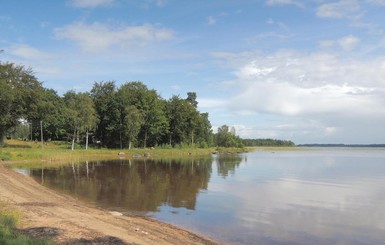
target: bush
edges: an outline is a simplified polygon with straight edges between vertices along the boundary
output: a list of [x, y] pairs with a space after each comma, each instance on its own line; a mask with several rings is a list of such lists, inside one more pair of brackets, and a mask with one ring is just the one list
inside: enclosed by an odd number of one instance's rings
[[[162, 149], [171, 149], [174, 147], [170, 144], [163, 144], [158, 147]], [[158, 148], [157, 146], [154, 148]]]
[[0, 152], [0, 160], [3, 161], [7, 161], [11, 160], [11, 154], [8, 152]]
[[208, 143], [204, 141], [200, 141], [198, 144], [198, 147], [201, 148], [209, 148], [208, 144], [206, 144]]

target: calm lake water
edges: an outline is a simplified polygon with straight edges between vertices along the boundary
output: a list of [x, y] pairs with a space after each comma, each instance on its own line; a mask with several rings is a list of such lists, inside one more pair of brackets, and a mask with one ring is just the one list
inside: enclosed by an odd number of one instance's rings
[[190, 230], [229, 244], [385, 244], [385, 149], [328, 148], [296, 151], [268, 152], [255, 152], [241, 155], [223, 156], [214, 156], [207, 158], [194, 158], [183, 161], [123, 160], [92, 162], [65, 166], [54, 169], [38, 169], [24, 170], [37, 181], [53, 189], [74, 195], [78, 198], [104, 208], [130, 214], [146, 215]]

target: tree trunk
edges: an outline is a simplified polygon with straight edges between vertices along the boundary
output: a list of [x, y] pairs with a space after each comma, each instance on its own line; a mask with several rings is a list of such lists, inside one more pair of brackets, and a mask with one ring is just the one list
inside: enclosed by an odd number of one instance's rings
[[133, 142], [129, 141], [129, 151], [131, 149], [132, 143]]
[[76, 135], [76, 128], [75, 126], [74, 131], [72, 142], [71, 150], [74, 150], [74, 147]]
[[40, 129], [41, 139], [42, 149], [44, 146], [44, 141], [43, 138], [44, 140], [43, 135], [43, 123], [44, 122], [40, 121]]
[[144, 143], [144, 148], [146, 148], [147, 138], [147, 131], [145, 132]]
[[88, 128], [86, 131], [86, 148], [85, 146], [86, 150], [88, 150], [88, 136], [89, 138]]
[[192, 132], [191, 135], [191, 145], [194, 145], [194, 132]]

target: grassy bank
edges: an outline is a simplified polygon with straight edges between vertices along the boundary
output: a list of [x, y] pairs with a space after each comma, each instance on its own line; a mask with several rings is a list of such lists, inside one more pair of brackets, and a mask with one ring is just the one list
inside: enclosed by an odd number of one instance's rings
[[23, 233], [16, 228], [20, 219], [20, 214], [17, 210], [12, 209], [5, 203], [0, 201], [0, 244], [15, 245], [44, 245], [55, 244], [48, 240], [35, 239], [22, 234]]
[[35, 163], [47, 162], [54, 163], [60, 163], [77, 162], [89, 160], [95, 160], [114, 159], [123, 157], [126, 158], [138, 157], [165, 158], [175, 158], [210, 155], [214, 152], [221, 153], [229, 153], [244, 152], [248, 149], [230, 148], [172, 148], [170, 149], [154, 148], [123, 149], [92, 149], [85, 150], [80, 147], [72, 151], [70, 148], [69, 144], [61, 142], [51, 142], [42, 144], [38, 142], [33, 142], [14, 140], [7, 140], [4, 148], [0, 148], [0, 160], [22, 163], [22, 162]]

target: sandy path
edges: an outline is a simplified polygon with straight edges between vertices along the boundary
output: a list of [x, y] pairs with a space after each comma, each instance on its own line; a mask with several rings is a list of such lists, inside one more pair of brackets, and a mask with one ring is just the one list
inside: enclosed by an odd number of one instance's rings
[[0, 200], [8, 202], [22, 211], [22, 215], [21, 229], [30, 235], [42, 237], [46, 236], [51, 237], [57, 242], [65, 244], [215, 244], [215, 243], [192, 233], [164, 223], [140, 217], [121, 216], [89, 206], [71, 197], [56, 192], [38, 184], [31, 178], [7, 169], [0, 162]]

